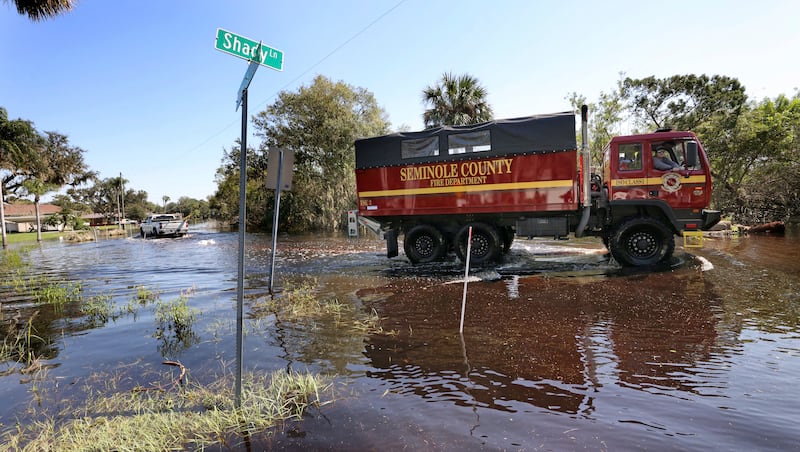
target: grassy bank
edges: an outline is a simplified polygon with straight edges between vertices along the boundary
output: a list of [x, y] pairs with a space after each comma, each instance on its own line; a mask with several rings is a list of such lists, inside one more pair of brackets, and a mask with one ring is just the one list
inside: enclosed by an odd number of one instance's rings
[[[333, 399], [333, 385], [329, 377], [302, 373], [290, 373], [279, 371], [267, 374], [248, 374], [243, 378], [242, 403], [239, 408], [234, 407], [233, 381], [229, 374], [206, 385], [185, 382], [182, 365], [180, 377], [168, 376], [174, 383], [169, 387], [139, 387], [126, 391], [117, 390], [118, 378], [101, 376], [106, 389], [95, 392], [84, 401], [74, 405], [62, 399], [59, 413], [42, 413], [36, 404], [31, 404], [32, 416], [41, 420], [9, 427], [1, 438], [0, 451], [83, 450], [152, 451], [158, 450], [201, 449], [213, 445], [221, 445], [238, 449], [247, 437], [262, 435], [268, 438], [272, 428], [284, 421], [298, 419], [309, 409], [331, 403]], [[42, 394], [47, 397], [58, 397], [54, 394]]]
[[[84, 230], [58, 232], [60, 231], [48, 231], [41, 234], [42, 241], [62, 240], [79, 242], [82, 241], [93, 241], [95, 236], [95, 229], [97, 230], [98, 237], [103, 239], [124, 237], [138, 234], [138, 229], [120, 229], [114, 225]], [[37, 243], [37, 232], [14, 232], [6, 235], [8, 245], [14, 245], [22, 243]]]
[[[6, 233], [6, 243], [10, 245], [22, 243], [35, 243], [37, 240], [37, 232], [22, 232], [16, 233]], [[42, 240], [57, 240], [66, 233], [55, 231], [50, 231], [46, 232], [42, 232]]]

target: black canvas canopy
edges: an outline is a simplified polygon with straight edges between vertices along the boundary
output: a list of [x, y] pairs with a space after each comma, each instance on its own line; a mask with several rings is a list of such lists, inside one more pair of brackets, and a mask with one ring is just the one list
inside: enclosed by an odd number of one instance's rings
[[512, 155], [573, 150], [577, 148], [576, 140], [575, 115], [571, 112], [559, 113], [489, 121], [481, 124], [465, 126], [445, 126], [417, 132], [401, 132], [383, 136], [360, 139], [355, 142], [356, 160], [356, 168], [361, 169], [377, 167]]

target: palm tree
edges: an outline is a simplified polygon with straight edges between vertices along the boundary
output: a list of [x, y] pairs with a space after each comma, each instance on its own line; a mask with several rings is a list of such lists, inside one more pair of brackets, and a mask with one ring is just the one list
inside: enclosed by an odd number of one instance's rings
[[[38, 21], [54, 17], [72, 10], [77, 2], [77, 0], [13, 0], [19, 14], [27, 15], [32, 21]], [[4, 0], [6, 4], [10, 0]]]
[[423, 103], [431, 106], [423, 113], [423, 119], [426, 127], [433, 127], [445, 125], [464, 125], [475, 124], [491, 120], [493, 116], [492, 110], [486, 99], [487, 93], [486, 89], [482, 87], [476, 78], [468, 74], [455, 76], [451, 73], [445, 73], [436, 85], [426, 87], [423, 91]]
[[163, 198], [162, 199], [164, 204], [164, 213], [166, 213], [166, 209], [167, 203], [171, 198], [169, 196], [165, 195], [161, 197]]

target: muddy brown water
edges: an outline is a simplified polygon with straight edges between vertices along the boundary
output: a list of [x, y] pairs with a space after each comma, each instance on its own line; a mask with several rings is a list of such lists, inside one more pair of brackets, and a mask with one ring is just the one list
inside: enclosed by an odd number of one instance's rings
[[[338, 391], [336, 401], [249, 443], [250, 448], [341, 450], [630, 450], [800, 450], [800, 271], [800, 233], [791, 228], [786, 235], [706, 239], [703, 249], [677, 247], [675, 258], [663, 268], [631, 271], [617, 267], [594, 241], [517, 240], [504, 263], [495, 268], [474, 269], [469, 282], [463, 335], [459, 334], [464, 269], [456, 263], [413, 267], [402, 257], [386, 260], [381, 240], [338, 237], [278, 237], [277, 288], [313, 280], [322, 295], [350, 303], [360, 312], [377, 312], [383, 333], [359, 334], [330, 319], [291, 322], [258, 315], [246, 305], [245, 368], [258, 372], [290, 369], [335, 374]], [[41, 351], [45, 384], [10, 362], [0, 367], [0, 429], [10, 429], [34, 399], [36, 385], [55, 387], [67, 398], [71, 387], [99, 384], [96, 375], [122, 374], [130, 386], [159, 370], [162, 359], [179, 359], [197, 380], [219, 372], [235, 358], [236, 235], [200, 226], [185, 238], [146, 240], [131, 238], [80, 244], [46, 243], [27, 252], [33, 272], [82, 284], [85, 296], [105, 293], [118, 306], [124, 306], [140, 286], [159, 291], [162, 300], [188, 294], [190, 305], [201, 313], [186, 337], [154, 337], [155, 317], [151, 308], [104, 321], [87, 317], [74, 305], [55, 312], [44, 308], [0, 284], [3, 322], [25, 320], [33, 314], [36, 331], [52, 341]], [[266, 294], [271, 236], [250, 234], [246, 254], [248, 301]]]

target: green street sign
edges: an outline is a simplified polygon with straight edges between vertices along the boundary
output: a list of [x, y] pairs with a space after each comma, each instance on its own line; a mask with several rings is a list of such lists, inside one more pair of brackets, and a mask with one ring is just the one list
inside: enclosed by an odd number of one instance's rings
[[278, 71], [282, 71], [283, 65], [283, 52], [279, 50], [269, 47], [257, 41], [244, 37], [218, 27], [216, 37], [215, 48], [221, 51], [247, 60], [252, 61]]

